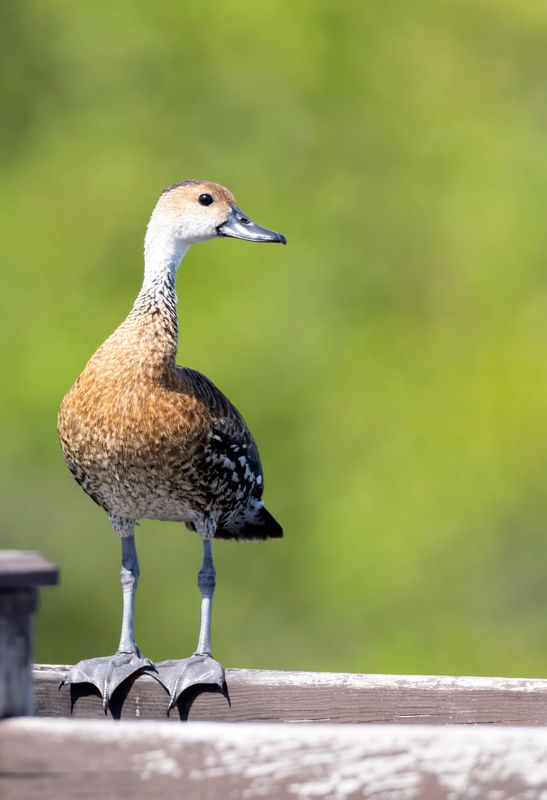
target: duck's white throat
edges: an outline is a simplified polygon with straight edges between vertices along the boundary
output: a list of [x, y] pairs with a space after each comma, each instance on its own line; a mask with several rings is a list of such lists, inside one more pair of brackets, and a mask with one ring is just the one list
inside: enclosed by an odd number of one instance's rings
[[182, 259], [191, 245], [177, 237], [172, 225], [157, 215], [153, 214], [148, 225], [145, 239], [144, 252], [144, 278], [142, 290], [160, 284], [171, 283], [174, 287], [176, 273]]

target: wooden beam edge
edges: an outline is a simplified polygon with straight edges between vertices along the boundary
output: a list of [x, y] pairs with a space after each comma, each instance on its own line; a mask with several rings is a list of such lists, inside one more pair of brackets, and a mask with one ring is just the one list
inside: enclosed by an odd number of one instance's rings
[[[280, 722], [450, 724], [547, 725], [547, 681], [540, 679], [484, 678], [437, 676], [365, 675], [227, 669], [226, 674], [227, 688], [225, 692], [209, 687], [193, 687], [185, 691], [169, 717], [170, 721]], [[98, 692], [86, 685], [59, 688], [59, 683], [70, 667], [55, 665], [37, 665], [34, 670], [36, 714], [40, 716], [105, 718]], [[115, 693], [109, 714], [115, 718], [149, 720], [166, 720], [168, 699], [162, 686], [149, 675], [142, 675], [129, 685]]]
[[[415, 675], [391, 674], [375, 674], [266, 670], [239, 668], [226, 668], [227, 682], [260, 686], [316, 688], [359, 689], [363, 690], [388, 689], [393, 691], [406, 690], [419, 690], [445, 692], [497, 692], [521, 694], [547, 694], [547, 679], [533, 678]], [[32, 671], [36, 680], [58, 680], [69, 671], [72, 665], [46, 664], [35, 664]]]
[[501, 800], [517, 797], [539, 797], [547, 788], [547, 729], [474, 727], [317, 725], [196, 723], [177, 727], [163, 722], [122, 722], [112, 725], [90, 720], [18, 719], [0, 721], [0, 785], [10, 798], [46, 797], [60, 800], [76, 798], [100, 782], [101, 792], [111, 792], [111, 796], [149, 797], [151, 792], [161, 792], [162, 799], [189, 796], [196, 800], [214, 797], [278, 798], [293, 797], [403, 797], [407, 800], [435, 800], [450, 797], [495, 797]]
[[12, 590], [18, 588], [22, 588], [38, 586], [57, 585], [59, 577], [59, 568], [34, 551], [0, 550], [0, 590]]

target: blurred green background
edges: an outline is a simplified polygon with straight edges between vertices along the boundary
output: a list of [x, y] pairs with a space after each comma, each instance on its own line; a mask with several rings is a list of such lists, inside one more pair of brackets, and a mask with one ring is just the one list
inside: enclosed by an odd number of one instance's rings
[[[213, 636], [215, 655], [227, 666], [350, 671], [547, 675], [547, 279], [545, 270], [547, 185], [547, 19], [544, 2], [508, 0], [347, 2], [321, 0], [187, 4], [176, 2], [26, 0], [2, 4], [0, 25], [1, 163], [0, 195], [1, 491], [0, 547], [35, 548], [61, 566], [61, 587], [42, 592], [36, 660], [61, 663], [113, 652], [120, 632], [119, 544], [104, 514], [72, 481], [58, 448], [54, 422], [59, 402], [94, 350], [125, 317], [141, 284], [144, 226], [160, 191], [175, 180], [198, 177], [224, 182], [255, 221], [286, 233], [290, 246], [281, 250], [225, 240], [192, 248], [178, 275], [182, 335], [179, 362], [208, 374], [242, 411], [262, 450], [268, 506], [285, 527], [286, 540], [261, 546], [217, 543], [218, 578]], [[178, 524], [143, 522], [137, 536], [142, 572], [137, 605], [137, 639], [145, 655], [157, 659], [189, 655], [198, 631], [200, 542]]]

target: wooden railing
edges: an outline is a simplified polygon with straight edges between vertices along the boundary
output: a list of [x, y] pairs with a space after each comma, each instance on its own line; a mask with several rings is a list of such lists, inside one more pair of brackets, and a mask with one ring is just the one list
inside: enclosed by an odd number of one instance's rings
[[[186, 690], [168, 718], [172, 721], [259, 722], [386, 724], [426, 724], [430, 725], [475, 724], [534, 726], [547, 725], [547, 680], [424, 676], [372, 675], [226, 669], [226, 689], [223, 693], [216, 687], [194, 687]], [[93, 687], [86, 685], [59, 688], [59, 684], [69, 668], [65, 666], [38, 665], [34, 668], [35, 704], [37, 716], [105, 719], [99, 694]], [[161, 685], [151, 677], [142, 674], [133, 684], [130, 690], [114, 695], [113, 709], [107, 715], [127, 720], [167, 720], [168, 695]]]
[[[24, 587], [13, 580], [13, 553], [10, 578], [0, 585], [0, 697], [3, 716], [20, 715], [0, 721], [0, 799], [9, 800], [75, 800], [94, 797], [142, 799], [155, 796], [168, 800], [228, 800], [232, 798], [305, 798], [325, 800], [363, 798], [378, 800], [542, 799], [547, 796], [547, 680], [310, 673], [227, 669], [226, 691], [197, 686], [186, 691], [168, 718], [166, 691], [152, 678], [142, 674], [123, 692], [118, 692], [111, 712], [105, 717], [98, 693], [89, 686], [58, 687], [67, 666], [36, 665], [33, 672], [35, 716], [29, 716], [32, 710], [26, 680], [15, 680], [11, 654], [31, 651], [8, 641], [11, 635], [28, 640], [33, 603], [19, 603], [16, 621], [11, 595], [55, 580], [54, 568], [34, 559], [34, 571], [18, 568]], [[22, 672], [30, 679], [28, 664]]]
[[0, 723], [0, 796], [5, 800], [76, 800], [80, 798], [188, 800], [271, 800], [281, 798], [320, 800], [367, 798], [375, 800], [510, 800], [543, 800], [547, 786], [547, 731], [541, 728], [381, 725], [259, 724], [201, 723], [174, 725], [167, 722], [112, 722], [76, 719], [18, 718]]

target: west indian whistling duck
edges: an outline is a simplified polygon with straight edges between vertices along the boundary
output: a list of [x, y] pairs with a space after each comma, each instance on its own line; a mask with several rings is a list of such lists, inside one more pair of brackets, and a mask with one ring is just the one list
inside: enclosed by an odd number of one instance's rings
[[[121, 636], [117, 652], [112, 656], [84, 660], [75, 665], [66, 676], [64, 684], [88, 682], [99, 689], [106, 712], [115, 688], [136, 673], [148, 672], [158, 679], [170, 693], [169, 710], [187, 686], [206, 683], [224, 685], [224, 669], [211, 655], [210, 630], [215, 577], [212, 549], [212, 539], [259, 541], [282, 536], [282, 529], [264, 506], [262, 468], [256, 444], [240, 413], [211, 381], [199, 372], [176, 365], [178, 325], [175, 285], [178, 266], [191, 245], [224, 236], [249, 241], [287, 243], [284, 235], [256, 225], [241, 211], [230, 191], [216, 183], [192, 180], [173, 185], [162, 193], [149, 221], [145, 239], [145, 264], [143, 285], [127, 318], [94, 354], [61, 404], [57, 426], [67, 465], [80, 486], [107, 514], [121, 541], [123, 608]], [[142, 657], [134, 637], [134, 608], [139, 569], [134, 537], [135, 524], [140, 519], [180, 521], [203, 539], [203, 560], [197, 579], [202, 600], [200, 633], [195, 653], [187, 659], [158, 663]]]

